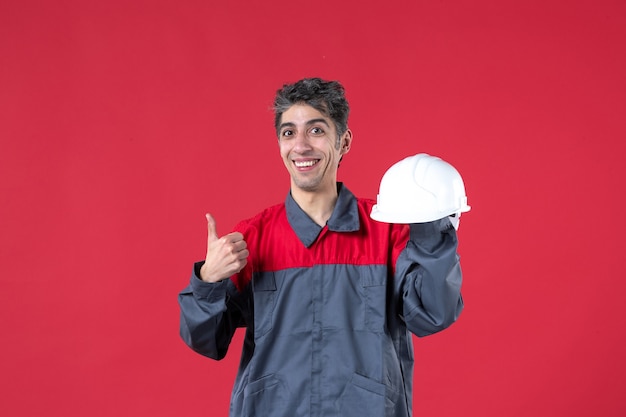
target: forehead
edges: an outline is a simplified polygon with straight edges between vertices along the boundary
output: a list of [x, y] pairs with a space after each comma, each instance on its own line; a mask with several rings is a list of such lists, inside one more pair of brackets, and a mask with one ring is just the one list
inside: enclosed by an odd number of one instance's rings
[[326, 115], [315, 108], [307, 104], [302, 103], [300, 104], [294, 104], [281, 115], [281, 125], [289, 124], [290, 125], [301, 125], [324, 121], [327, 125], [332, 126], [331, 119]]

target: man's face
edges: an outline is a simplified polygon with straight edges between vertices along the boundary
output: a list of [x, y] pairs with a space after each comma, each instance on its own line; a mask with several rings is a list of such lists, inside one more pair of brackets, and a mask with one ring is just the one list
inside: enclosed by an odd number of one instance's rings
[[295, 186], [303, 191], [312, 192], [336, 189], [336, 175], [339, 162], [342, 155], [348, 152], [353, 137], [349, 129], [339, 138], [332, 120], [311, 106], [304, 104], [295, 104], [282, 114], [281, 123], [279, 127], [279, 139], [280, 153], [284, 163], [291, 177], [292, 190]]

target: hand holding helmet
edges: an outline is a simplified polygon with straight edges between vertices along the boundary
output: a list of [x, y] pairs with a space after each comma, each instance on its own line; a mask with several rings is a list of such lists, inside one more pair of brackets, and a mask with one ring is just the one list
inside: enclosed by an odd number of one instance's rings
[[405, 158], [388, 169], [381, 180], [377, 202], [370, 215], [373, 220], [389, 223], [426, 223], [449, 216], [454, 228], [458, 228], [461, 213], [469, 211], [463, 180], [458, 172], [453, 166], [439, 158], [423, 153]]

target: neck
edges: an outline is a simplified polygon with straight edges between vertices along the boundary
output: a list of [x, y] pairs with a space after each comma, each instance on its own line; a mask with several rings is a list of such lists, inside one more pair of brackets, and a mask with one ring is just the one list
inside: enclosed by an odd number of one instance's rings
[[320, 226], [324, 227], [332, 214], [338, 197], [337, 187], [335, 183], [334, 187], [316, 191], [306, 191], [292, 186], [291, 193], [294, 200], [307, 215]]

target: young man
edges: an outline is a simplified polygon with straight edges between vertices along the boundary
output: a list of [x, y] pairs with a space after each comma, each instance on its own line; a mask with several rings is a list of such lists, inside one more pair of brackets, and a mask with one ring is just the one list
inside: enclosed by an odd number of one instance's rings
[[339, 162], [350, 150], [353, 137], [347, 124], [349, 109], [342, 86], [337, 82], [313, 78], [286, 85], [277, 92], [274, 105], [276, 127], [281, 157], [291, 177], [291, 187], [284, 203], [269, 208], [236, 226], [235, 231], [218, 238], [213, 218], [208, 214], [208, 247], [205, 261], [195, 264], [190, 285], [179, 294], [182, 339], [196, 352], [215, 359], [224, 358], [236, 327], [247, 327], [239, 370], [232, 393], [230, 417], [359, 416], [411, 416], [413, 365], [412, 335], [425, 336], [446, 328], [456, 320], [463, 307], [460, 290], [462, 277], [457, 252], [457, 234], [448, 217], [428, 223], [399, 225], [375, 222], [369, 217], [374, 201], [356, 198], [345, 186], [336, 180]]

